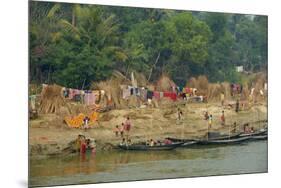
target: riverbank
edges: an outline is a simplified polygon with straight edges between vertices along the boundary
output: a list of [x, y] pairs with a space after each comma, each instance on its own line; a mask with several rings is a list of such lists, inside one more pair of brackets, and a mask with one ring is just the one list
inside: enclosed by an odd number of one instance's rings
[[[114, 110], [100, 114], [99, 123], [92, 128], [86, 131], [79, 129], [70, 129], [62, 122], [60, 118], [53, 114], [39, 115], [38, 119], [29, 121], [29, 151], [31, 157], [62, 154], [68, 144], [76, 138], [78, 134], [82, 133], [89, 137], [94, 138], [97, 143], [97, 150], [108, 150], [121, 141], [121, 137], [116, 137], [113, 130], [116, 125], [120, 125], [124, 121], [126, 117], [130, 117], [133, 125], [130, 135], [132, 142], [144, 141], [151, 138], [161, 140], [166, 137], [189, 138], [199, 138], [205, 136], [207, 132], [207, 122], [203, 119], [203, 115], [206, 110], [213, 115], [213, 125], [211, 131], [217, 131], [223, 133], [229, 133], [229, 126], [236, 122], [242, 128], [243, 124], [248, 123], [256, 129], [263, 128], [267, 121], [267, 105], [263, 103], [256, 104], [249, 109], [242, 110], [237, 114], [233, 108], [227, 107], [222, 108], [219, 103], [187, 103], [189, 104], [168, 105], [161, 108], [138, 108]], [[220, 123], [221, 110], [225, 110], [226, 125], [222, 126]], [[178, 107], [183, 111], [183, 120], [177, 121], [177, 110]]]

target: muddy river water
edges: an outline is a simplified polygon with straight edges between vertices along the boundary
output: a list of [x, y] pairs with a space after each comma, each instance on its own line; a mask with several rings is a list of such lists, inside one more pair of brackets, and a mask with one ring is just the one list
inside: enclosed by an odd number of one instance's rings
[[61, 156], [46, 158], [30, 158], [29, 186], [39, 186], [71, 184], [111, 182], [169, 178], [202, 176], [247, 173], [256, 173], [267, 172], [267, 141], [257, 141], [255, 142], [250, 142], [237, 145], [213, 147], [185, 148], [180, 148], [170, 151], [159, 151], [145, 152], [121, 151], [117, 150], [97, 153], [95, 154], [79, 155]]

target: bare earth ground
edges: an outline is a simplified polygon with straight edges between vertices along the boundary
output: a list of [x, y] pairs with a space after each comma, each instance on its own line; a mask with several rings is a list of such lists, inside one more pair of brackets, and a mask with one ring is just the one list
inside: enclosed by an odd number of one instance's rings
[[[160, 140], [166, 137], [187, 138], [196, 138], [203, 137], [207, 131], [207, 121], [203, 120], [203, 114], [207, 109], [213, 116], [213, 125], [211, 131], [219, 131], [222, 133], [229, 133], [229, 125], [232, 125], [236, 121], [241, 128], [244, 123], [248, 123], [256, 129], [259, 129], [264, 127], [267, 121], [267, 105], [264, 103], [255, 104], [251, 109], [242, 110], [238, 113], [235, 112], [233, 108], [223, 108], [217, 103], [208, 104], [202, 103], [189, 103], [189, 104], [177, 106], [168, 106], [160, 108], [141, 108], [114, 110], [101, 114], [99, 123], [92, 128], [86, 131], [79, 129], [70, 129], [64, 124], [60, 118], [53, 114], [41, 115], [38, 119], [29, 121], [29, 136], [30, 156], [60, 154], [67, 144], [75, 139], [79, 133], [83, 133], [88, 137], [94, 138], [97, 142], [97, 149], [106, 149], [107, 143], [115, 145], [121, 141], [121, 137], [116, 137], [113, 131], [114, 127], [121, 124], [128, 115], [131, 119], [132, 125], [130, 136], [132, 142], [144, 141], [151, 138]], [[220, 117], [222, 109], [225, 111], [226, 125], [222, 126], [220, 123]], [[177, 110], [178, 106], [183, 112], [183, 120], [179, 121], [177, 119]]]

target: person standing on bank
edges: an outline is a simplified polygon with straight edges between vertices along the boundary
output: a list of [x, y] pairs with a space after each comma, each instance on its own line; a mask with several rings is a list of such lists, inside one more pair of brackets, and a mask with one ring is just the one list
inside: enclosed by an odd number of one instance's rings
[[221, 100], [221, 105], [224, 106], [225, 98], [224, 92], [221, 92], [220, 98]]
[[128, 116], [125, 122], [125, 131], [126, 135], [125, 133], [126, 139], [128, 142], [129, 134], [129, 133], [131, 129], [132, 125], [129, 117]]
[[239, 99], [237, 99], [236, 102], [235, 112], [237, 112], [238, 114], [239, 108]]

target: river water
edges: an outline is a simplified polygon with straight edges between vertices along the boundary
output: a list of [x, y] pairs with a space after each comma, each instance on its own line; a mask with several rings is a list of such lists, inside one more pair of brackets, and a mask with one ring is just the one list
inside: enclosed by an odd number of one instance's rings
[[228, 146], [191, 148], [180, 148], [170, 151], [132, 152], [134, 151], [117, 151], [100, 152], [95, 155], [89, 154], [83, 156], [77, 155], [55, 157], [40, 159], [30, 159], [30, 177], [29, 182], [30, 186], [45, 186], [69, 184], [76, 184], [109, 182], [142, 180], [201, 176], [249, 173], [256, 173], [267, 172], [267, 141], [257, 141], [236, 145]]

